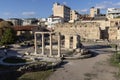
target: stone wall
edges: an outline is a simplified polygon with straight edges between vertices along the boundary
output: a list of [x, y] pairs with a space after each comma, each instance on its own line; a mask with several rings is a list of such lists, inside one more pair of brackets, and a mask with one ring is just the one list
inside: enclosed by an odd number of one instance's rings
[[83, 20], [82, 22], [93, 22], [91, 23], [95, 22], [100, 24], [101, 31], [102, 29], [103, 31], [106, 27], [110, 27], [110, 21], [102, 20], [91, 20], [93, 21], [89, 20], [88, 21], [84, 20], [86, 21]]
[[111, 27], [108, 29], [109, 39], [110, 40], [120, 40], [120, 28], [116, 27]]
[[82, 38], [80, 39], [90, 39], [94, 40], [103, 39], [116, 40], [120, 40], [120, 28], [116, 26], [115, 28], [115, 26], [105, 27], [104, 31], [102, 28], [101, 30], [100, 23], [94, 22], [77, 22], [75, 23], [69, 23], [61, 24], [57, 24], [55, 28], [55, 32], [61, 32], [62, 35], [78, 35]]
[[109, 38], [108, 36], [109, 40], [114, 40], [115, 39], [116, 41], [117, 37], [117, 27], [110, 27], [108, 30]]
[[120, 18], [113, 18], [115, 19], [110, 19], [110, 26], [113, 26], [111, 27], [116, 26], [120, 26]]
[[99, 24], [94, 22], [90, 23], [89, 21], [88, 23], [84, 22], [86, 23], [82, 22], [84, 23], [78, 22], [73, 24], [71, 23], [72, 24], [68, 23], [62, 24], [57, 24], [55, 28], [55, 32], [59, 32], [63, 35], [78, 35], [82, 38], [87, 39], [100, 39], [100, 35], [101, 37], [100, 32], [100, 26], [99, 28], [100, 25]]
[[120, 40], [120, 28], [118, 28], [117, 33], [117, 40]]

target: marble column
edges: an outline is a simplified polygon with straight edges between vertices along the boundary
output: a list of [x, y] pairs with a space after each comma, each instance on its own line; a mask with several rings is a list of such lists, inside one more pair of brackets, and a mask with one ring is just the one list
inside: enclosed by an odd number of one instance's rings
[[34, 53], [36, 56], [37, 52], [37, 37], [35, 32], [34, 34], [34, 47], [35, 51]]
[[61, 57], [61, 34], [59, 32], [58, 37], [58, 57]]
[[65, 49], [70, 49], [70, 35], [65, 35]]
[[74, 35], [73, 38], [73, 49], [76, 49], [77, 47], [77, 35]]
[[52, 56], [52, 34], [50, 32], [49, 36], [50, 34], [50, 56]]
[[42, 32], [42, 55], [44, 55], [45, 49], [45, 45], [44, 38], [44, 34]]

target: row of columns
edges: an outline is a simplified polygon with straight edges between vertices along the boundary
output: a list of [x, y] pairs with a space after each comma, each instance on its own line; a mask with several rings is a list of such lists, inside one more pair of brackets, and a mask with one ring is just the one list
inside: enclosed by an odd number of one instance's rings
[[[34, 33], [35, 43], [34, 41], [35, 45], [34, 43], [35, 47], [35, 56], [37, 53], [37, 36], [35, 35], [40, 34], [42, 35], [42, 56], [46, 55], [45, 54], [45, 43], [44, 40], [45, 42], [44, 35], [45, 34], [49, 34], [50, 36], [50, 45], [48, 46], [50, 46], [49, 50], [50, 48], [50, 52], [49, 56], [51, 57], [53, 52], [52, 47], [52, 34], [54, 33], [50, 32], [36, 32]], [[57, 57], [61, 57], [61, 36], [59, 32], [58, 34], [58, 53]]]

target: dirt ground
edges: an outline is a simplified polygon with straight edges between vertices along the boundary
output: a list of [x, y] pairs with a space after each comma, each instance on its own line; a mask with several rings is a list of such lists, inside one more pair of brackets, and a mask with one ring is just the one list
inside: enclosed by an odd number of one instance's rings
[[63, 64], [60, 68], [56, 69], [56, 70], [47, 80], [120, 80], [120, 79], [117, 79], [116, 75], [118, 74], [119, 69], [110, 65], [108, 61], [108, 59], [111, 57], [109, 56], [113, 54], [112, 49], [107, 49], [109, 48], [104, 49], [104, 48], [102, 49], [93, 49], [98, 52], [100, 53], [96, 56], [91, 58], [86, 59], [74, 60], [66, 60], [64, 66]]

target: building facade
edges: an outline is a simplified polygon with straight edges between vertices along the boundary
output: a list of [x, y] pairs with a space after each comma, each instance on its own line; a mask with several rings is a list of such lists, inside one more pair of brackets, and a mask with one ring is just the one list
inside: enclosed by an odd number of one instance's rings
[[23, 26], [30, 25], [38, 25], [38, 19], [34, 18], [27, 18], [23, 20]]
[[18, 18], [10, 18], [6, 20], [12, 22], [14, 26], [22, 26], [23, 22], [23, 20]]
[[54, 3], [53, 6], [53, 16], [59, 16], [63, 18], [65, 22], [68, 22], [70, 19], [70, 9], [71, 11], [70, 7], [66, 6], [67, 5], [62, 5], [58, 3]]
[[77, 11], [73, 10], [71, 10], [70, 13], [70, 20], [75, 21], [80, 19], [80, 15]]
[[47, 27], [53, 29], [54, 29], [55, 25], [55, 24], [60, 23], [64, 23], [64, 21], [62, 17], [56, 16], [50, 16], [47, 20]]
[[47, 18], [39, 18], [38, 21], [38, 25], [40, 26], [44, 26], [45, 27], [46, 26]]
[[108, 8], [107, 11], [106, 15], [107, 13], [107, 18], [111, 19], [115, 18], [119, 18], [120, 16], [120, 8]]
[[90, 17], [94, 17], [100, 14], [100, 9], [92, 7], [90, 10]]

